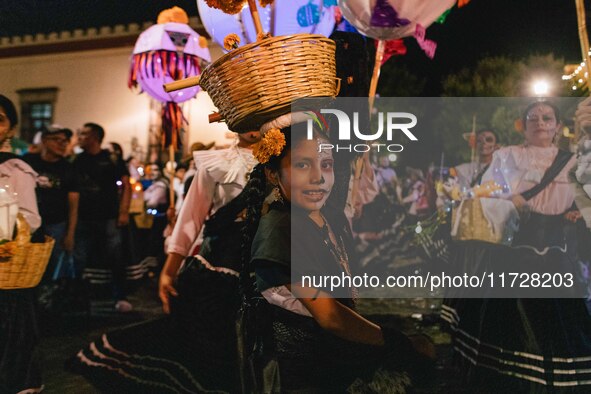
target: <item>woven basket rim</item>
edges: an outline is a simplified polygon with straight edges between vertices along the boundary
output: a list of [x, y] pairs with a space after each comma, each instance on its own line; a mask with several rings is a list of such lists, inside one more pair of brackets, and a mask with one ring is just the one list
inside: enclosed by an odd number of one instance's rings
[[267, 44], [271, 44], [276, 42], [292, 40], [294, 38], [310, 40], [320, 40], [336, 46], [335, 42], [326, 36], [318, 34], [309, 34], [304, 33], [300, 34], [297, 34], [278, 36], [267, 38], [250, 43], [228, 52], [206, 67], [201, 74], [201, 80], [207, 79], [208, 70], [213, 70], [223, 63], [230, 59], [249, 51], [254, 48]]
[[227, 124], [230, 130], [240, 132], [259, 129], [261, 125], [273, 118], [288, 112], [293, 100], [308, 97], [333, 97], [337, 95], [339, 83], [337, 76], [334, 55], [337, 43], [325, 36], [316, 34], [293, 34], [263, 39], [236, 49], [222, 56], [203, 71], [200, 86], [208, 93], [222, 118]]

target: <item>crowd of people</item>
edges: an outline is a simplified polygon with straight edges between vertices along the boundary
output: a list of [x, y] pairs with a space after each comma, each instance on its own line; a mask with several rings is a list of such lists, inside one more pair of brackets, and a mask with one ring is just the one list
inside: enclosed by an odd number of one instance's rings
[[[19, 210], [37, 237], [48, 235], [56, 242], [39, 289], [0, 290], [0, 391], [34, 393], [44, 390], [39, 361], [38, 302], [52, 313], [89, 313], [90, 301], [98, 294], [92, 285], [108, 285], [114, 309], [122, 314], [134, 309], [129, 300], [130, 281], [151, 273], [157, 276], [164, 317], [108, 332], [72, 356], [66, 366], [106, 392], [203, 392], [210, 389], [231, 392], [402, 392], [431, 378], [436, 357], [434, 344], [426, 335], [404, 333], [384, 323], [369, 321], [356, 310], [358, 290], [352, 286], [342, 289], [309, 286], [296, 279], [306, 276], [351, 275], [359, 272], [356, 245], [376, 243], [395, 232], [404, 232], [401, 223], [412, 225], [449, 206], [454, 194], [434, 185], [442, 180], [443, 169], [394, 168], [391, 156], [363, 157], [364, 169], [355, 178], [351, 156], [317, 149], [330, 141], [330, 130], [316, 121], [312, 140], [295, 131], [290, 122], [265, 130], [238, 134], [235, 145], [213, 150], [211, 145], [194, 144], [191, 154], [174, 167], [139, 163], [136, 157], [125, 160], [121, 147], [113, 142], [104, 150], [105, 130], [96, 123], [85, 123], [75, 134], [65, 127], [49, 126], [41, 130], [39, 147], [20, 157], [12, 153], [8, 143], [18, 121], [13, 103], [0, 95], [0, 173], [17, 196]], [[510, 202], [522, 221], [509, 246], [475, 240], [447, 241], [452, 255], [445, 263], [468, 272], [476, 267], [493, 267], [497, 261], [577, 271], [586, 257], [577, 244], [576, 222], [580, 225], [591, 204], [583, 143], [579, 159], [554, 144], [561, 123], [558, 109], [550, 102], [536, 101], [524, 111], [524, 144], [502, 147], [496, 132], [486, 128], [475, 133], [475, 161], [455, 166], [448, 175], [462, 193], [489, 181], [501, 186], [496, 196]], [[581, 296], [561, 299], [469, 299], [456, 296], [445, 300], [441, 316], [448, 324], [460, 374], [468, 388], [481, 392], [537, 392], [578, 389], [590, 383], [591, 319]], [[583, 104], [578, 120], [584, 128], [589, 116]], [[71, 155], [74, 136], [79, 153]]]

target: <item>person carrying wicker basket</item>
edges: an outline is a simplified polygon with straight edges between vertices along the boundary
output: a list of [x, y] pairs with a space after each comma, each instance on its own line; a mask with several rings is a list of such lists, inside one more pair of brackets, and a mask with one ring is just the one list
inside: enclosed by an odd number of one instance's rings
[[[417, 377], [422, 373], [427, 374], [436, 354], [430, 339], [423, 336], [407, 336], [395, 329], [377, 325], [355, 311], [356, 287], [344, 286], [334, 291], [325, 286], [306, 284], [303, 277], [310, 274], [319, 277], [326, 274], [351, 276], [349, 258], [352, 254], [350, 226], [342, 209], [335, 202], [337, 186], [334, 167], [335, 161], [331, 152], [318, 152], [319, 143], [330, 141], [323, 130], [315, 130], [314, 138], [310, 140], [290, 127], [269, 130], [253, 153], [260, 164], [255, 168], [245, 189], [249, 205], [242, 243], [244, 247], [242, 281], [248, 309], [255, 307], [255, 331], [259, 333], [255, 349], [273, 349], [267, 357], [276, 357], [281, 391], [286, 393], [317, 392], [367, 392], [370, 384], [380, 392], [404, 392], [410, 380], [403, 370]], [[256, 290], [249, 285], [250, 271], [253, 266], [256, 274]], [[266, 208], [268, 187], [272, 187], [274, 199]], [[265, 301], [254, 305], [259, 291]], [[251, 357], [266, 357], [256, 351]]]
[[[0, 393], [17, 393], [21, 392], [36, 393], [43, 389], [41, 370], [37, 348], [39, 337], [35, 307], [35, 288], [13, 288], [10, 283], [4, 283], [9, 274], [3, 271], [2, 266], [5, 262], [0, 262]], [[20, 213], [32, 231], [36, 230], [41, 224], [41, 218], [38, 212], [35, 194], [36, 180], [36, 174], [30, 166], [8, 150], [0, 149], [0, 176], [3, 186], [8, 185], [9, 192], [16, 194]], [[6, 97], [0, 94], [0, 147], [8, 146], [18, 121], [17, 111], [13, 103]]]

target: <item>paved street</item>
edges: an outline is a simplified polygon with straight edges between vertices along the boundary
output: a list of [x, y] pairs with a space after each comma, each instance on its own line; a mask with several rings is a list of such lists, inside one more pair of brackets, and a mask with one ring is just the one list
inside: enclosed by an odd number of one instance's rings
[[[107, 298], [93, 301], [90, 316], [67, 314], [60, 318], [53, 316], [45, 316], [41, 322], [43, 338], [41, 348], [44, 355], [44, 373], [47, 393], [65, 393], [82, 394], [99, 392], [80, 376], [69, 372], [64, 367], [64, 362], [92, 340], [105, 331], [161, 316], [160, 302], [157, 298], [157, 282], [155, 277], [144, 279], [130, 298], [135, 310], [132, 313], [122, 314], [115, 311], [111, 301]], [[437, 345], [439, 355], [437, 381], [433, 384], [421, 389], [422, 393], [453, 392], [461, 392], [450, 378], [453, 374], [450, 369], [450, 355], [449, 336], [440, 329], [437, 314], [441, 299], [360, 299], [358, 305], [360, 311], [371, 319], [396, 325], [410, 331], [420, 330], [430, 335]], [[413, 255], [415, 251], [411, 250], [406, 246], [404, 252], [396, 246], [391, 246], [382, 250], [373, 257], [367, 259], [366, 264], [373, 266], [373, 270], [387, 260], [387, 272], [397, 272], [418, 269], [423, 263]]]

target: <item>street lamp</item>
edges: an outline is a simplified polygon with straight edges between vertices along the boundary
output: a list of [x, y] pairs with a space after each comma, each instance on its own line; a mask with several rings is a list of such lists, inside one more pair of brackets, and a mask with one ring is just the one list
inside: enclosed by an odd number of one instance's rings
[[539, 97], [543, 97], [548, 95], [549, 91], [549, 85], [547, 81], [543, 80], [539, 80], [534, 82], [532, 86], [533, 90], [535, 96]]

